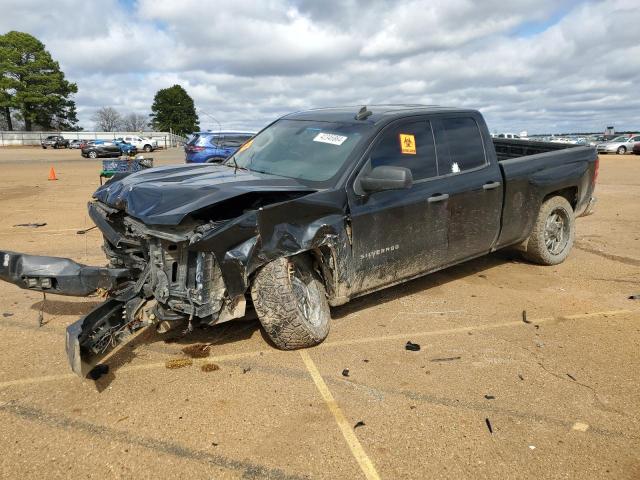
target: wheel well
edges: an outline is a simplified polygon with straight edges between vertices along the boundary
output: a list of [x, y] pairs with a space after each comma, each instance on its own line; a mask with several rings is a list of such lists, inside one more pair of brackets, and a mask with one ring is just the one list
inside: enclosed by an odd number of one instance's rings
[[557, 196], [561, 196], [565, 198], [570, 204], [575, 211], [577, 203], [578, 198], [578, 189], [575, 185], [574, 187], [569, 187], [559, 190], [547, 194], [543, 200], [543, 203], [550, 198]]

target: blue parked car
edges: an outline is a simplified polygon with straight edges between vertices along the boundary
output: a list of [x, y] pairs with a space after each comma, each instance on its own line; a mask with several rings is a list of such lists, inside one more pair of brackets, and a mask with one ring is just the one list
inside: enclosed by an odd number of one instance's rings
[[225, 131], [226, 132], [198, 132], [193, 134], [191, 139], [185, 145], [185, 163], [202, 163], [206, 162], [217, 163], [221, 162], [236, 152], [239, 147], [254, 136], [254, 133]]

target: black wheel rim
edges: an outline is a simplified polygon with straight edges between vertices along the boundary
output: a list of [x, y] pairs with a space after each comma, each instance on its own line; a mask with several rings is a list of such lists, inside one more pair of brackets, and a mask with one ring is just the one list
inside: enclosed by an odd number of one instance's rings
[[569, 217], [567, 213], [564, 209], [558, 208], [552, 211], [545, 222], [544, 239], [545, 245], [548, 251], [553, 255], [558, 255], [562, 253], [568, 244], [570, 236]]

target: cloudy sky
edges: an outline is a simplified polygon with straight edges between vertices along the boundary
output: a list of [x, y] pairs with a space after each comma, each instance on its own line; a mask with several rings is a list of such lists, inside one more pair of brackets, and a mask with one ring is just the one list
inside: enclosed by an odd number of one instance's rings
[[112, 106], [123, 112], [148, 113], [155, 91], [179, 82], [195, 100], [203, 129], [229, 128], [257, 129], [286, 112], [322, 106], [386, 103], [417, 103], [478, 108], [485, 116], [492, 131], [560, 132], [565, 131], [602, 131], [607, 124], [620, 129], [640, 130], [640, 11], [638, 0], [583, 1], [571, 0], [449, 0], [411, 1], [371, 0], [234, 0], [230, 1], [160, 0], [0, 0], [0, 32], [19, 30], [37, 36], [60, 63], [69, 80], [78, 83], [77, 106], [82, 127], [92, 128], [91, 116], [99, 106]]

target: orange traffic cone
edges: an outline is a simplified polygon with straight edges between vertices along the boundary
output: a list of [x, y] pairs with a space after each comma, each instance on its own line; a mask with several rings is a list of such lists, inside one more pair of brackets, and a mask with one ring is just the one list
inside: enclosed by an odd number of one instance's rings
[[48, 180], [52, 181], [53, 180], [58, 180], [55, 170], [53, 166], [51, 166], [48, 178]]

